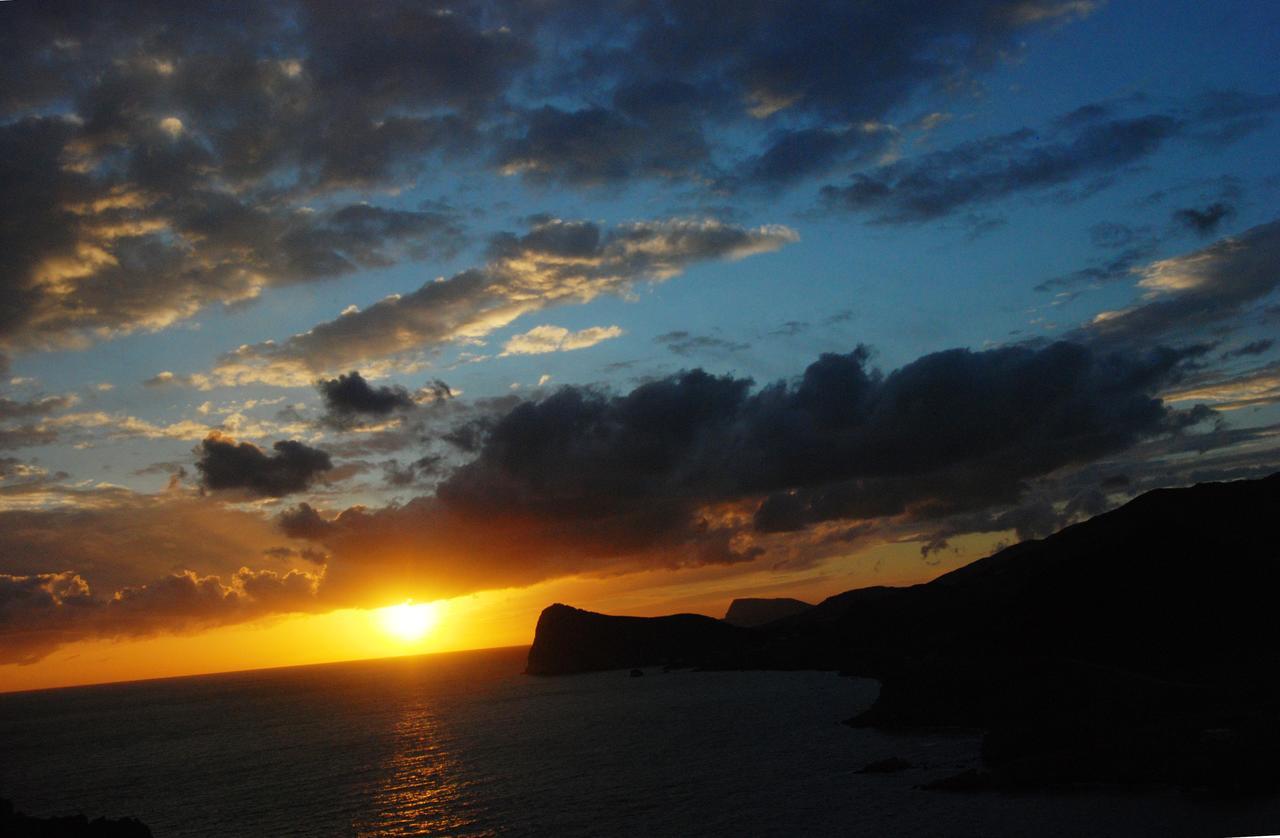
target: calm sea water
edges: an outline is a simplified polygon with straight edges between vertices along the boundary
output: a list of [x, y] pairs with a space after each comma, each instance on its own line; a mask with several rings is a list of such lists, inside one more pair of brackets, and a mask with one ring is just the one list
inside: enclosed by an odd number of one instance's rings
[[[1173, 794], [965, 795], [920, 791], [915, 785], [976, 764], [977, 739], [969, 736], [898, 736], [843, 727], [838, 722], [871, 703], [877, 684], [823, 673], [715, 673], [650, 671], [643, 679], [616, 672], [548, 679], [522, 676], [525, 649], [510, 649], [0, 695], [0, 793], [31, 814], [134, 815], [148, 823], [157, 836], [345, 836], [540, 834], [895, 835], [1220, 835], [1280, 832], [1280, 806], [1273, 802], [1215, 803]], [[918, 767], [895, 775], [857, 774], [867, 762], [895, 755], [909, 759]]]

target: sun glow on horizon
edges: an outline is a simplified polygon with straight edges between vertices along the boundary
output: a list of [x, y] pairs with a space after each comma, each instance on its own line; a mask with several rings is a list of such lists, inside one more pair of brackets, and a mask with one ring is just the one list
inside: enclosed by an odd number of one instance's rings
[[386, 632], [402, 642], [416, 642], [426, 636], [435, 626], [439, 619], [439, 610], [438, 603], [414, 603], [409, 600], [401, 604], [382, 608], [378, 610], [382, 627]]
[[[642, 616], [687, 612], [720, 616], [733, 597], [761, 595], [762, 590], [816, 602], [839, 591], [876, 584], [905, 585], [923, 582], [990, 552], [995, 541], [1013, 533], [961, 537], [951, 543], [962, 551], [937, 554], [937, 565], [920, 563], [918, 543], [893, 543], [872, 547], [846, 572], [836, 575], [801, 572], [780, 576], [765, 567], [730, 579], [723, 568], [703, 568], [691, 577], [663, 568], [625, 576], [561, 578], [522, 588], [502, 588], [423, 603], [404, 598], [398, 602], [385, 591], [366, 606], [316, 613], [277, 615], [191, 633], [165, 633], [135, 638], [96, 638], [77, 641], [33, 663], [0, 664], [0, 692], [321, 664], [513, 646], [529, 646], [541, 610], [553, 602], [566, 602], [598, 612]], [[403, 613], [410, 625], [422, 619], [421, 607], [428, 613], [429, 621], [415, 641], [390, 626]]]

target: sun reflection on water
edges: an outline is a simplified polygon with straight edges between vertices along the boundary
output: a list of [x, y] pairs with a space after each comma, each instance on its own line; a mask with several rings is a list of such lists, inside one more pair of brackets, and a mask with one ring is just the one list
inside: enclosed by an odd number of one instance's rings
[[467, 814], [462, 792], [467, 783], [458, 776], [452, 740], [436, 715], [425, 704], [415, 703], [405, 709], [396, 726], [396, 749], [384, 769], [386, 778], [374, 792], [369, 822], [357, 825], [356, 834], [362, 838], [451, 834], [487, 834], [467, 829], [475, 820]]

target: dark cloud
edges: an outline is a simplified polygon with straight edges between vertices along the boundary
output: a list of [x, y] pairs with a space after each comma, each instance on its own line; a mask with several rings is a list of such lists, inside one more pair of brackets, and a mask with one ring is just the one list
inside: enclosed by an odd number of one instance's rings
[[1139, 286], [1146, 293], [1141, 301], [1129, 308], [1101, 313], [1078, 333], [1086, 339], [1138, 346], [1149, 346], [1163, 339], [1193, 340], [1201, 330], [1237, 320], [1249, 307], [1266, 299], [1280, 284], [1280, 221], [1272, 221], [1234, 236], [1227, 237], [1196, 251], [1151, 263], [1141, 270]]
[[1206, 236], [1215, 233], [1223, 221], [1234, 216], [1236, 211], [1234, 206], [1223, 202], [1214, 202], [1203, 209], [1191, 208], [1185, 208], [1174, 211], [1172, 215], [1174, 221], [1183, 227], [1199, 235]]
[[1222, 89], [1201, 94], [1196, 103], [1198, 121], [1219, 121], [1254, 116], [1258, 114], [1280, 110], [1280, 93], [1257, 94], [1231, 89]]
[[402, 488], [421, 484], [425, 479], [441, 474], [445, 458], [441, 455], [428, 455], [403, 465], [392, 459], [381, 464], [385, 482], [390, 487]]
[[1184, 127], [1180, 120], [1165, 114], [1090, 123], [1047, 136], [1025, 129], [976, 141], [883, 166], [868, 173], [856, 173], [845, 186], [826, 185], [820, 194], [827, 209], [866, 212], [879, 223], [903, 223], [925, 221], [1015, 194], [1057, 186], [1089, 176], [1104, 175], [1148, 156]]
[[0, 663], [31, 663], [47, 654], [59, 645], [75, 638], [75, 634], [53, 627], [63, 615], [75, 617], [90, 610], [93, 605], [88, 586], [81, 577], [69, 571], [28, 575], [0, 574], [0, 634], [6, 641], [0, 648]]
[[[6, 350], [82, 344], [119, 334], [165, 328], [211, 305], [242, 303], [277, 285], [327, 278], [408, 259], [452, 255], [466, 235], [458, 214], [433, 204], [415, 209], [351, 202], [352, 191], [385, 195], [449, 171], [491, 169], [539, 180], [592, 186], [655, 177], [711, 189], [728, 182], [773, 187], [865, 158], [885, 142], [887, 115], [929, 86], [959, 83], [1030, 30], [1085, 15], [1091, 6], [1072, 0], [967, 0], [958, 4], [755, 3], [507, 2], [424, 3], [378, 0], [354, 6], [295, 0], [238, 8], [217, 4], [195, 9], [146, 2], [119, 10], [55, 1], [7, 6], [0, 44], [6, 58], [0, 106], [0, 211], [9, 221], [0, 233], [0, 346]], [[1223, 98], [1216, 111], [1247, 112]]]
[[480, 450], [484, 436], [492, 422], [489, 418], [468, 422], [442, 434], [441, 439], [465, 453], [475, 453]]
[[27, 448], [33, 445], [46, 445], [58, 440], [58, 431], [38, 420], [73, 406], [79, 400], [73, 395], [44, 395], [40, 397], [25, 399], [15, 399], [0, 395], [0, 450]]
[[199, 456], [196, 466], [200, 473], [202, 486], [210, 491], [239, 490], [255, 496], [278, 497], [306, 490], [323, 473], [333, 468], [329, 454], [295, 440], [280, 440], [273, 445], [274, 454], [268, 454], [253, 444], [215, 435], [205, 439], [198, 448]]
[[922, 556], [950, 547], [948, 540], [965, 534], [982, 533], [1013, 532], [1019, 541], [1046, 537], [1071, 524], [1105, 512], [1114, 506], [1106, 492], [1091, 486], [1080, 487], [1067, 487], [1054, 494], [1042, 492], [1005, 508], [958, 514], [944, 518], [930, 533], [929, 541], [921, 546]]
[[5, 456], [0, 458], [0, 495], [10, 496], [37, 493], [51, 488], [59, 482], [68, 479], [70, 475], [62, 470], [51, 473], [34, 459], [28, 460]]
[[1055, 127], [1073, 129], [1102, 122], [1113, 117], [1116, 113], [1115, 103], [1109, 102], [1094, 102], [1079, 107], [1055, 119], [1053, 123]]
[[[6, 184], [5, 207], [20, 219], [3, 230], [3, 246], [11, 255], [0, 272], [0, 297], [6, 304], [0, 320], [0, 343], [20, 348], [73, 345], [102, 336], [165, 327], [213, 303], [231, 304], [255, 298], [264, 287], [329, 278], [410, 258], [453, 253], [463, 232], [458, 219], [433, 211], [392, 210], [356, 203], [316, 212], [267, 195], [231, 191], [213, 182], [215, 161], [184, 158], [184, 148], [199, 157], [195, 142], [164, 136], [125, 146], [118, 153], [145, 161], [145, 171], [92, 160], [76, 170], [60, 164], [86, 129], [52, 117], [31, 117], [0, 126], [0, 181]], [[71, 287], [70, 298], [56, 289]]]
[[[851, 427], [841, 430], [841, 446], [803, 437], [772, 450], [773, 458], [802, 465], [808, 472], [786, 478], [762, 507], [759, 523], [765, 529], [838, 518], [910, 514], [925, 519], [1016, 500], [1028, 479], [1129, 446], [1146, 435], [1174, 430], [1178, 425], [1153, 394], [1177, 374], [1186, 354], [1163, 350], [1133, 357], [1100, 353], [1079, 345], [1060, 343], [1041, 349], [1011, 348], [978, 353], [954, 351], [929, 355], [881, 379], [865, 376], [861, 366], [838, 360], [848, 356], [825, 356], [825, 375], [866, 396], [867, 412], [851, 414]], [[796, 423], [785, 411], [779, 417], [789, 426]], [[816, 363], [805, 378], [822, 369]]]
[[[1259, 120], [1276, 107], [1273, 97], [1233, 93], [1218, 94], [1216, 107], [1195, 102], [1172, 112], [1124, 116], [1117, 104], [1080, 108], [1039, 131], [1026, 128], [965, 143], [852, 174], [848, 182], [823, 186], [820, 201], [827, 210], [865, 213], [876, 223], [914, 223], [943, 217], [1015, 195], [1042, 193], [1059, 200], [1074, 200], [1110, 185], [1116, 174], [1150, 156], [1172, 139], [1200, 139], [1206, 131], [1228, 131], [1227, 123], [1246, 113]], [[1230, 212], [1225, 204], [1179, 221], [1190, 224], [1203, 219], [1208, 233]], [[1222, 142], [1231, 141], [1237, 135], [1222, 135]]]
[[[890, 135], [882, 123], [888, 113], [926, 85], [956, 81], [987, 64], [1020, 30], [1088, 12], [1082, 4], [972, 1], [953, 7], [921, 2], [878, 5], [821, 2], [799, 6], [782, 2], [743, 4], [729, 2], [636, 4], [623, 2], [551, 4], [542, 25], [560, 32], [558, 65], [541, 73], [540, 94], [588, 91], [589, 107], [546, 106], [528, 110], [500, 149], [496, 160], [507, 171], [538, 179], [594, 185], [638, 177], [701, 179], [721, 189], [781, 187], [840, 164], [862, 159], [884, 147]], [[757, 150], [744, 154], [715, 141], [727, 125], [754, 141]]]
[[1261, 355], [1266, 353], [1274, 346], [1275, 342], [1273, 339], [1260, 339], [1262, 340], [1251, 341], [1231, 350], [1222, 353], [1221, 358], [1226, 359]]
[[1271, 113], [1280, 108], [1280, 94], [1256, 94], [1235, 90], [1217, 90], [1201, 95], [1195, 104], [1194, 117], [1197, 127], [1192, 133], [1193, 138], [1203, 145], [1211, 147], [1225, 146], [1259, 130], [1265, 126]]
[[58, 440], [58, 434], [56, 430], [29, 424], [0, 428], [0, 450], [8, 450], [50, 444]]
[[683, 330], [679, 330], [662, 334], [654, 338], [655, 342], [664, 346], [673, 353], [686, 357], [703, 352], [721, 352], [730, 353], [743, 351], [750, 348], [750, 344], [733, 341], [709, 335], [695, 335]]
[[794, 337], [804, 333], [810, 330], [813, 325], [808, 322], [791, 320], [783, 323], [777, 328], [767, 333], [771, 336]]
[[1180, 377], [1188, 355], [1170, 350], [1112, 354], [1064, 342], [1042, 348], [1014, 347], [977, 352], [956, 350], [929, 355], [887, 375], [870, 368], [866, 349], [819, 358], [799, 379], [756, 389], [750, 380], [690, 371], [651, 381], [621, 395], [584, 387], [563, 387], [538, 400], [522, 402], [497, 419], [465, 426], [465, 444], [475, 456], [439, 482], [435, 493], [383, 510], [351, 509], [329, 518], [303, 504], [280, 518], [287, 535], [317, 539], [334, 554], [326, 584], [359, 591], [390, 569], [383, 557], [417, 555], [419, 560], [393, 568], [424, 588], [460, 592], [498, 584], [524, 584], [566, 573], [748, 561], [764, 553], [768, 534], [843, 520], [841, 527], [883, 517], [929, 523], [1017, 503], [1030, 481], [1062, 468], [1123, 451], [1143, 439], [1179, 431], [1204, 413], [1171, 411], [1154, 395]]
[[[1154, 489], [1212, 481], [1255, 479], [1275, 473], [1280, 455], [1274, 445], [1275, 425], [1236, 429], [1216, 421], [1210, 429], [1193, 434], [1175, 433], [1149, 439], [1126, 451], [1077, 468], [1064, 470], [1032, 483], [1017, 501], [1001, 506], [946, 516], [929, 524], [926, 546], [929, 552], [947, 547], [947, 539], [967, 533], [1011, 531], [1020, 539], [1041, 537], [1070, 524], [1105, 512], [1140, 494]], [[914, 540], [919, 529], [905, 531]]]
[[417, 479], [416, 471], [411, 467], [406, 467], [395, 461], [387, 461], [383, 467], [385, 481], [388, 486], [395, 487], [403, 487], [413, 485]]
[[439, 147], [452, 127], [466, 130], [472, 113], [503, 92], [514, 71], [532, 57], [528, 45], [508, 29], [481, 21], [476, 7], [459, 7], [454, 14], [442, 14], [438, 7], [393, 1], [368, 3], [357, 12], [325, 3], [278, 3], [253, 9], [210, 8], [180, 11], [149, 4], [114, 13], [59, 2], [14, 12], [5, 45], [26, 84], [5, 103], [16, 110], [74, 97], [93, 137], [114, 138], [151, 114], [168, 112], [199, 119], [201, 133], [214, 158], [238, 181], [290, 167], [298, 167], [300, 181], [313, 185], [350, 185], [391, 180], [411, 166], [414, 158]]
[[0, 396], [0, 421], [21, 420], [45, 416], [74, 405], [77, 401], [73, 396], [44, 396], [28, 400], [16, 400]]
[[1101, 484], [1101, 488], [1105, 490], [1122, 490], [1127, 488], [1131, 485], [1131, 481], [1127, 475], [1119, 474], [1121, 475], [1112, 475], [1105, 478]]
[[15, 475], [19, 475], [27, 464], [23, 461], [13, 457], [0, 457], [0, 480], [7, 479]]
[[827, 173], [838, 163], [857, 164], [889, 151], [897, 138], [897, 133], [884, 125], [874, 123], [865, 126], [837, 129], [824, 126], [782, 130], [775, 133], [762, 153], [742, 162], [735, 173], [721, 178], [716, 185], [725, 190], [747, 188], [774, 190], [791, 185], [806, 178]]
[[445, 382], [439, 379], [434, 379], [417, 390], [416, 401], [428, 404], [438, 404], [455, 397], [455, 391]]
[[414, 407], [415, 401], [406, 388], [396, 385], [371, 386], [356, 370], [333, 379], [320, 379], [316, 385], [321, 395], [327, 411], [325, 421], [334, 427], [345, 428], [360, 423], [369, 418], [384, 418], [398, 411], [404, 411]]
[[570, 111], [548, 106], [530, 113], [522, 135], [503, 144], [496, 160], [504, 172], [521, 174], [534, 182], [558, 181], [581, 186], [594, 186], [645, 177], [688, 177], [707, 161], [710, 153], [698, 127], [697, 116], [680, 103], [667, 100], [662, 108], [647, 108], [648, 113], [631, 113], [596, 107]]
[[280, 514], [277, 520], [280, 529], [288, 536], [292, 538], [302, 538], [320, 540], [329, 532], [330, 526], [329, 522], [321, 516], [317, 510], [309, 504], [304, 502]]
[[1132, 280], [1137, 269], [1151, 259], [1158, 247], [1158, 240], [1150, 238], [1139, 242], [1093, 265], [1062, 275], [1054, 277], [1036, 285], [1034, 290], [1042, 292], [1070, 292], [1077, 289], [1123, 281]]
[[1135, 243], [1149, 238], [1149, 231], [1144, 229], [1136, 229], [1126, 224], [1115, 222], [1100, 222], [1091, 226], [1088, 232], [1093, 245], [1100, 248], [1114, 249], [1130, 247]]
[[250, 620], [268, 614], [317, 610], [316, 590], [321, 576], [297, 569], [283, 573], [242, 567], [225, 581], [219, 576], [201, 576], [191, 571], [171, 574], [143, 584], [122, 588], [108, 597], [96, 597], [83, 577], [72, 571], [19, 575], [0, 573], [0, 652], [0, 664], [30, 664], [67, 642], [87, 638], [133, 638], [164, 633], [181, 633]]
[[1191, 201], [1205, 203], [1221, 202], [1231, 205], [1238, 205], [1244, 198], [1245, 186], [1241, 179], [1232, 175], [1222, 175], [1215, 177], [1196, 177], [1172, 184], [1164, 188], [1147, 194], [1138, 201], [1139, 206], [1156, 206], [1178, 196], [1182, 202]]
[[184, 465], [180, 463], [172, 461], [163, 461], [149, 464], [149, 465], [136, 469], [131, 472], [134, 476], [163, 475], [173, 475], [178, 474], [185, 475], [186, 469]]
[[265, 557], [282, 560], [294, 558], [299, 558], [315, 564], [322, 565], [328, 561], [328, 556], [323, 552], [310, 547], [299, 548], [287, 546], [274, 546], [262, 551]]
[[288, 229], [277, 241], [282, 277], [296, 280], [346, 274], [359, 269], [389, 266], [405, 258], [417, 259], [452, 255], [462, 240], [463, 232], [458, 217], [434, 210], [420, 211], [392, 209], [361, 203], [348, 205], [321, 215], [319, 219]]
[[1280, 403], [1280, 362], [1272, 362], [1258, 367], [1237, 371], [1228, 371], [1207, 367], [1201, 370], [1175, 390], [1165, 395], [1169, 401], [1207, 403], [1222, 411]]
[[[386, 475], [389, 462], [441, 460], [438, 464], [428, 469], [425, 462], [413, 466], [423, 480], [430, 476], [437, 476], [457, 464], [460, 450], [446, 438], [459, 428], [470, 423], [481, 424], [507, 411], [520, 400], [513, 392], [495, 398], [461, 399], [442, 382], [436, 381], [414, 392], [415, 406], [410, 410], [397, 412], [392, 419], [363, 428], [362, 433], [349, 435], [326, 444], [326, 449], [335, 458], [378, 458], [378, 462], [366, 463], [367, 468], [381, 467]], [[333, 473], [325, 478], [326, 483], [335, 482]], [[398, 455], [394, 461], [386, 461], [386, 456]], [[397, 464], [395, 468], [401, 472], [408, 468]]]
[[[250, 300], [265, 286], [330, 277], [406, 259], [453, 253], [464, 236], [458, 216], [435, 208], [411, 209], [329, 202], [342, 189], [403, 186], [428, 160], [472, 141], [476, 109], [500, 91], [530, 53], [510, 32], [481, 25], [474, 17], [394, 2], [369, 4], [354, 15], [314, 3], [178, 10], [146, 3], [114, 12], [58, 2], [8, 9], [1, 41], [13, 80], [0, 95], [0, 180], [7, 223], [0, 246], [8, 254], [0, 278], [0, 343], [20, 348], [89, 340], [104, 335], [166, 326], [210, 304]], [[71, 296], [53, 293], [60, 275], [76, 277]]]

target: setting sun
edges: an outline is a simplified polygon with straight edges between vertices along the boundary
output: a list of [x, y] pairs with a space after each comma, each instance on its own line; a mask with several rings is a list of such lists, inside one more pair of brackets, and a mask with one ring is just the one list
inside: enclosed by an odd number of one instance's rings
[[413, 642], [421, 639], [434, 628], [439, 616], [437, 603], [415, 604], [407, 600], [405, 603], [380, 609], [381, 621], [384, 630], [403, 642]]

